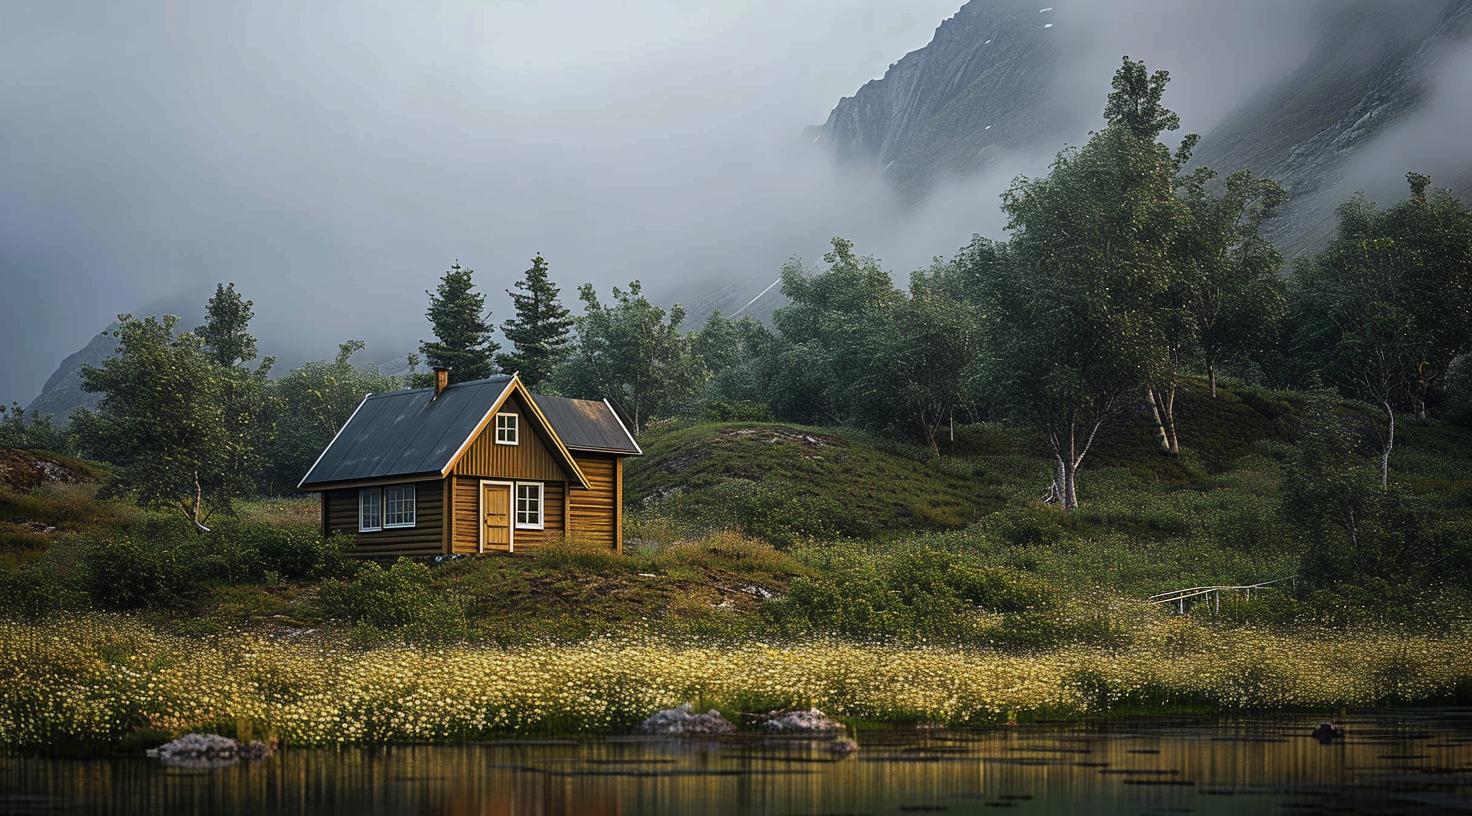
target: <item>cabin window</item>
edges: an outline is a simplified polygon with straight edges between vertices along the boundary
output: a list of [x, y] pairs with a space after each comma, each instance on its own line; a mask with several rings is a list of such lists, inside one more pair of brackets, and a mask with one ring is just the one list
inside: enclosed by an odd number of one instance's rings
[[359, 491], [359, 532], [374, 532], [382, 530], [382, 490], [376, 488], [364, 488]]
[[416, 489], [414, 485], [403, 485], [383, 488], [384, 519], [383, 528], [404, 528], [416, 526]]
[[543, 529], [543, 485], [539, 483], [517, 483], [516, 488], [516, 528]]
[[495, 443], [503, 445], [518, 445], [518, 415], [514, 413], [500, 413], [495, 416]]

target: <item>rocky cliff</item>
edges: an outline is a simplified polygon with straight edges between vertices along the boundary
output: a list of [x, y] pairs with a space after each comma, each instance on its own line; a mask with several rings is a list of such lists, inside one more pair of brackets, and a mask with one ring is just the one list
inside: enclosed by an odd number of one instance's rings
[[[806, 139], [825, 148], [840, 162], [881, 173], [907, 200], [920, 201], [943, 180], [980, 173], [1009, 151], [1051, 153], [1098, 125], [1101, 106], [1080, 106], [1066, 70], [1070, 50], [1081, 47], [1091, 32], [1052, 27], [1053, 9], [1015, 0], [971, 0], [937, 29], [931, 43], [895, 62], [881, 79], [871, 81], [837, 104], [823, 125], [807, 129]], [[1343, 188], [1345, 171], [1377, 137], [1395, 138], [1394, 126], [1420, 109], [1433, 79], [1472, 32], [1472, 0], [1428, 0], [1416, 3], [1347, 1], [1319, 5], [1313, 42], [1296, 68], [1248, 98], [1202, 138], [1196, 161], [1227, 173], [1246, 167], [1277, 179], [1289, 188], [1293, 201], [1273, 229], [1280, 246], [1290, 255], [1315, 247], [1332, 229], [1334, 207], [1352, 190]], [[1459, 167], [1441, 168], [1436, 181], [1472, 193], [1472, 152], [1468, 152]], [[1215, 32], [1204, 30], [1139, 32], [1139, 37], [1213, 37]], [[1192, 89], [1172, 86], [1171, 94], [1190, 94]]]
[[865, 166], [883, 174], [906, 198], [917, 200], [944, 178], [982, 172], [1008, 151], [1035, 151], [1041, 145], [1058, 145], [1081, 130], [1083, 120], [1094, 112], [1073, 110], [1054, 90], [1067, 41], [1055, 34], [1051, 9], [1023, 0], [973, 0], [940, 25], [929, 44], [894, 63], [882, 78], [865, 83], [853, 97], [842, 98], [823, 125], [807, 129], [807, 140], [823, 145], [845, 164]]

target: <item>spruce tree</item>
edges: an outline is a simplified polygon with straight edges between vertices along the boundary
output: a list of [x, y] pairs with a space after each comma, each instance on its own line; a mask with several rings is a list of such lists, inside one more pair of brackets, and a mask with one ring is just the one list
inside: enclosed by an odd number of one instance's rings
[[492, 326], [488, 320], [489, 313], [485, 308], [485, 296], [475, 291], [472, 269], [460, 266], [457, 261], [444, 273], [436, 291], [432, 293], [426, 314], [432, 325], [436, 342], [422, 341], [420, 348], [430, 366], [444, 366], [449, 368], [452, 382], [462, 382], [483, 379], [494, 373], [493, 359], [499, 345], [491, 339]]
[[516, 316], [502, 323], [502, 332], [515, 348], [512, 352], [499, 355], [495, 358], [504, 372], [519, 371], [522, 380], [532, 387], [539, 387], [548, 381], [554, 369], [567, 356], [570, 340], [570, 332], [574, 319], [559, 298], [560, 290], [548, 277], [547, 261], [539, 254], [532, 259], [532, 265], [515, 285], [517, 291], [507, 290], [515, 308]]
[[253, 301], [244, 299], [235, 289], [235, 283], [217, 284], [216, 294], [206, 304], [206, 324], [196, 329], [195, 333], [202, 341], [217, 364], [228, 368], [243, 364], [256, 358], [257, 352], [257, 341], [249, 332], [249, 324], [253, 317]]

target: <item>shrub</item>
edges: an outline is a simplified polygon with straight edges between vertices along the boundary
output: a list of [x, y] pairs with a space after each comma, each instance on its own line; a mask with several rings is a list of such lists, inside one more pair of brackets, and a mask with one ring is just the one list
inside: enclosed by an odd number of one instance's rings
[[775, 625], [791, 633], [817, 632], [874, 640], [984, 642], [988, 636], [982, 624], [983, 613], [1020, 613], [1051, 608], [1055, 603], [1054, 590], [1036, 579], [1008, 569], [984, 565], [968, 554], [908, 542], [871, 554], [852, 544], [800, 548], [793, 554], [812, 571], [793, 580], [786, 595], [767, 604], [763, 611]]
[[112, 610], [130, 610], [153, 606], [168, 606], [177, 604], [189, 587], [188, 565], [179, 556], [183, 547], [165, 541], [151, 540], [139, 535], [125, 534], [95, 538], [85, 543], [82, 556], [87, 591], [97, 607]]
[[354, 577], [346, 580], [336, 579], [324, 582], [318, 591], [318, 603], [325, 615], [383, 631], [398, 631], [407, 639], [419, 642], [447, 642], [463, 637], [469, 628], [463, 605], [432, 587], [430, 569], [422, 564], [401, 558], [386, 570], [373, 561], [362, 564]]
[[770, 407], [764, 403], [747, 400], [714, 399], [700, 408], [700, 417], [703, 421], [718, 422], [769, 422], [772, 418]]
[[985, 518], [979, 525], [982, 531], [1013, 547], [1051, 547], [1060, 543], [1065, 535], [1064, 514], [1056, 509], [1038, 504], [1031, 504], [1024, 507], [996, 513]]

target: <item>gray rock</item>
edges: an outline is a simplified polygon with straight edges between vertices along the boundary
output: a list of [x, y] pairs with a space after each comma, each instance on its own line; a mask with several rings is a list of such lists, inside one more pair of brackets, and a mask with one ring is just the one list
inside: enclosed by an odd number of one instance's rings
[[220, 767], [234, 764], [241, 761], [253, 761], [263, 759], [274, 751], [273, 746], [259, 741], [241, 742], [216, 734], [191, 733], [146, 752], [148, 756], [159, 759], [163, 764], [187, 767]]
[[734, 726], [715, 709], [703, 714], [695, 712], [690, 704], [686, 703], [678, 707], [659, 711], [644, 720], [639, 727], [640, 733], [662, 735], [698, 735], [723, 734], [734, 730]]
[[846, 730], [845, 725], [815, 708], [785, 712], [767, 717], [761, 724], [762, 729], [776, 733], [807, 734], [818, 734], [823, 735], [840, 733]]

